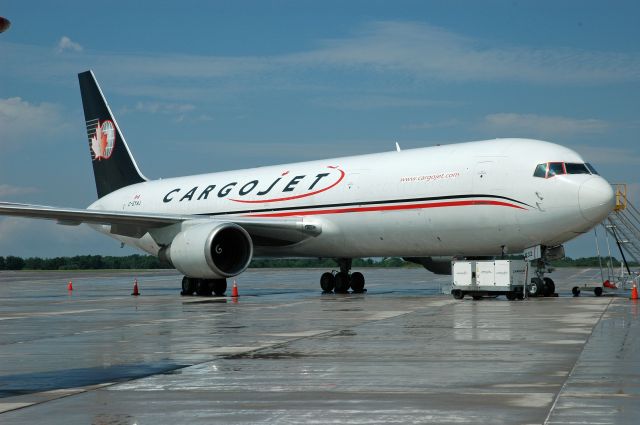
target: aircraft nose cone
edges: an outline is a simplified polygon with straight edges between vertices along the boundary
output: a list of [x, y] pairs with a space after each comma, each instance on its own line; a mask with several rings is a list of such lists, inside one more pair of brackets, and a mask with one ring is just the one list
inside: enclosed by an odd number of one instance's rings
[[607, 181], [600, 177], [593, 177], [581, 184], [579, 191], [579, 204], [582, 215], [586, 220], [595, 224], [599, 223], [615, 208], [615, 197], [613, 189]]

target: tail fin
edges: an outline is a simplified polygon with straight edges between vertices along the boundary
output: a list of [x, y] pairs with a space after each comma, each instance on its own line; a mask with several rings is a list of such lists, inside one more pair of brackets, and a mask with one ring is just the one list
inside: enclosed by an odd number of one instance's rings
[[133, 157], [106, 101], [92, 71], [89, 70], [78, 74], [80, 89], [82, 100], [96, 185], [98, 199], [118, 189], [133, 184], [143, 182], [147, 180], [140, 171]]

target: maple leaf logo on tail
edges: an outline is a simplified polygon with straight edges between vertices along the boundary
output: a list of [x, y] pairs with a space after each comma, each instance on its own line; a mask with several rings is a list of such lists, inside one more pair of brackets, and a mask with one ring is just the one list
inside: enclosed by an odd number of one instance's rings
[[109, 159], [113, 151], [115, 139], [115, 129], [113, 123], [108, 120], [101, 123], [97, 123], [94, 136], [91, 137], [91, 148], [94, 154], [94, 160]]

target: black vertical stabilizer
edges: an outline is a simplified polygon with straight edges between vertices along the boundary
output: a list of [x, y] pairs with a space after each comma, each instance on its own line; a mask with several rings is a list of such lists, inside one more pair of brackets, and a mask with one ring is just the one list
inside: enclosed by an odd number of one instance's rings
[[87, 71], [78, 74], [80, 88], [87, 130], [89, 146], [93, 167], [98, 197], [100, 198], [116, 190], [129, 185], [146, 181], [139, 169], [112, 114], [92, 71]]

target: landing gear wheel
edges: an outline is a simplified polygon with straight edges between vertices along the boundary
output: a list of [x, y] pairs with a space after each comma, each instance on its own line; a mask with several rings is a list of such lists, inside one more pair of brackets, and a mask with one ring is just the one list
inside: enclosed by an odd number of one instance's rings
[[597, 287], [594, 289], [594, 293], [596, 297], [600, 297], [603, 293], [603, 288], [601, 287]]
[[580, 296], [580, 290], [578, 286], [572, 288], [572, 293], [574, 297], [576, 297]]
[[365, 291], [364, 287], [365, 285], [365, 279], [362, 273], [358, 272], [355, 272], [351, 274], [350, 281], [350, 285], [353, 292], [357, 293], [361, 293]]
[[197, 295], [202, 296], [210, 296], [212, 292], [212, 290], [208, 280], [206, 279], [192, 279], [195, 280], [195, 291]]
[[456, 289], [451, 292], [454, 299], [461, 300], [464, 298], [464, 293], [460, 290]]
[[545, 277], [543, 280], [544, 284], [543, 291], [543, 295], [546, 297], [550, 297], [554, 295], [555, 293], [555, 285], [552, 279]]
[[193, 281], [193, 279], [189, 278], [185, 275], [182, 280], [182, 288], [181, 295], [186, 296], [194, 295], [193, 294], [195, 290], [195, 285]]
[[212, 292], [217, 296], [224, 296], [227, 288], [227, 283], [226, 279], [214, 279], [210, 281], [210, 291], [214, 291]]
[[532, 278], [529, 287], [528, 292], [529, 290], [528, 295], [531, 297], [537, 297], [541, 295], [542, 294], [543, 286], [543, 282], [541, 279], [537, 278]]
[[347, 293], [349, 289], [350, 283], [349, 275], [347, 273], [343, 272], [338, 272], [335, 276], [335, 292], [338, 293]]
[[329, 272], [326, 272], [321, 275], [320, 281], [320, 285], [324, 293], [329, 293], [333, 291], [335, 286], [335, 279], [333, 274]]

